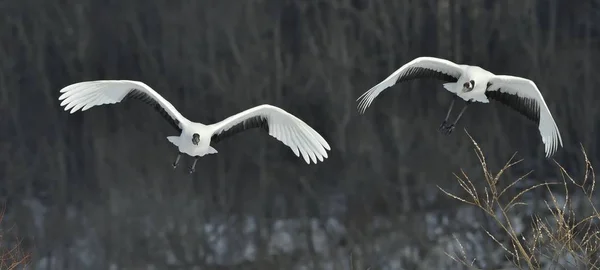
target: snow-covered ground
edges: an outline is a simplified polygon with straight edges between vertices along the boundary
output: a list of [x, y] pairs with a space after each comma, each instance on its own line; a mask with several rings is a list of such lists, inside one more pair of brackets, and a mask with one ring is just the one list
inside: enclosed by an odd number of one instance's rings
[[[462, 204], [452, 211], [432, 211], [394, 217], [373, 217], [354, 228], [348, 227], [340, 216], [334, 217], [274, 220], [249, 216], [204, 215], [199, 200], [175, 201], [170, 205], [164, 202], [138, 202], [119, 197], [120, 202], [115, 202], [113, 207], [101, 207], [77, 211], [72, 208], [67, 211], [67, 218], [64, 222], [72, 233], [63, 238], [68, 241], [52, 243], [49, 228], [49, 212], [39, 201], [31, 199], [23, 202], [30, 212], [35, 238], [36, 247], [33, 251], [33, 269], [41, 270], [60, 269], [168, 269], [247, 269], [254, 264], [262, 269], [380, 269], [462, 269], [461, 264], [453, 260], [449, 255], [469, 261], [482, 268], [508, 267], [503, 250], [486, 234], [482, 227], [495, 231], [476, 208]], [[531, 214], [544, 212], [523, 205], [511, 218], [516, 231], [523, 234], [527, 229]], [[140, 204], [147, 204], [142, 207], [133, 207]]]

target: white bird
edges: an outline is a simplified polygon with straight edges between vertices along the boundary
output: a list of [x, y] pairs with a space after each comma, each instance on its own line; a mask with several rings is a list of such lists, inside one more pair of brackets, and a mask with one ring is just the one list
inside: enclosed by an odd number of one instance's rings
[[173, 164], [174, 169], [178, 165], [182, 152], [195, 158], [189, 173], [194, 172], [198, 158], [208, 154], [216, 154], [217, 152], [211, 145], [240, 132], [253, 128], [263, 128], [270, 135], [290, 147], [296, 156], [302, 156], [307, 163], [322, 161], [328, 157], [327, 151], [330, 147], [326, 140], [312, 128], [301, 120], [280, 108], [265, 104], [251, 108], [229, 117], [217, 123], [206, 125], [188, 120], [168, 101], [143, 82], [127, 80], [98, 80], [75, 83], [67, 86], [59, 91], [63, 94], [57, 99], [62, 100], [60, 105], [65, 107], [65, 111], [69, 110], [73, 113], [81, 109], [83, 111], [98, 105], [117, 103], [129, 99], [138, 99], [151, 106], [165, 118], [179, 134], [179, 136], [170, 136], [166, 138], [178, 148], [179, 152]]
[[[385, 79], [367, 91], [357, 99], [359, 112], [363, 114], [366, 109], [381, 92], [399, 82], [422, 78], [433, 78], [445, 81], [442, 86], [454, 95], [446, 116], [439, 129], [444, 134], [450, 134], [469, 104], [474, 102], [489, 103], [489, 99], [497, 101], [517, 111], [537, 124], [545, 147], [546, 157], [551, 157], [562, 144], [562, 140], [557, 126], [548, 108], [542, 95], [534, 82], [526, 78], [504, 75], [496, 75], [480, 67], [462, 64], [460, 65], [447, 60], [433, 57], [418, 57], [401, 67]], [[447, 126], [448, 118], [452, 110], [453, 105], [458, 96], [467, 102], [453, 123]]]

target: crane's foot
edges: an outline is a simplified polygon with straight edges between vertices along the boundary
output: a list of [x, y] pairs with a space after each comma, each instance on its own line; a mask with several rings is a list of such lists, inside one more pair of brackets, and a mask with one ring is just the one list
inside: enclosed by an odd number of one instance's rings
[[447, 121], [443, 121], [439, 128], [438, 129], [439, 132], [444, 135], [450, 135], [454, 129], [455, 128], [455, 124], [448, 124]]

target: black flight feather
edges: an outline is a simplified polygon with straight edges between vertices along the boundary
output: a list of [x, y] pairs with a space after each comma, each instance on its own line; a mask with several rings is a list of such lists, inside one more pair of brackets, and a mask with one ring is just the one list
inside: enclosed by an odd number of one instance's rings
[[263, 129], [269, 133], [269, 128], [268, 124], [267, 119], [261, 116], [256, 116], [247, 119], [241, 122], [218, 134], [214, 134], [211, 138], [211, 143], [217, 143], [222, 140], [246, 130], [255, 128], [259, 128]]
[[448, 82], [457, 82], [458, 78], [451, 75], [445, 74], [445, 73], [428, 68], [420, 67], [410, 67], [399, 76], [397, 82], [401, 82], [421, 78], [432, 78], [437, 79]]
[[154, 99], [150, 96], [144, 92], [137, 89], [132, 89], [123, 99], [123, 101], [129, 99], [135, 99], [139, 100], [152, 107], [162, 116], [166, 119], [171, 126], [181, 133], [182, 130], [177, 119], [172, 118], [162, 106]]
[[486, 91], [485, 93], [488, 99], [493, 99], [525, 116], [525, 117], [539, 125], [540, 117], [540, 105], [534, 99], [525, 97], [520, 97], [516, 95], [503, 92], [499, 89], [495, 91]]

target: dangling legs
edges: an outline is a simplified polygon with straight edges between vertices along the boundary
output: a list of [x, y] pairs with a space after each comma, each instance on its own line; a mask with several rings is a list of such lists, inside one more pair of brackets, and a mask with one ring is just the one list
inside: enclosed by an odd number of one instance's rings
[[183, 153], [179, 152], [175, 160], [172, 165], [174, 169], [175, 168], [177, 167], [181, 157], [181, 154]]
[[190, 174], [194, 172], [195, 172], [195, 168], [197, 161], [199, 157], [197, 156], [195, 156], [194, 159], [192, 166], [190, 168], [189, 172]]
[[437, 130], [443, 133], [447, 126], [447, 122], [453, 108], [453, 104], [454, 104], [457, 98], [456, 94], [455, 96], [454, 94], [450, 105], [448, 109], [447, 114], [445, 118]]
[[454, 126], [460, 119], [463, 114], [466, 111], [467, 107], [472, 103], [470, 102], [466, 102], [465, 106], [462, 109], [452, 125]]
[[455, 126], [460, 119], [467, 108], [472, 102], [468, 101], [467, 101], [465, 105], [462, 109], [457, 117], [453, 123], [449, 125], [444, 127], [444, 130], [442, 130], [442, 133], [446, 135], [448, 135], [452, 132], [455, 127]]

